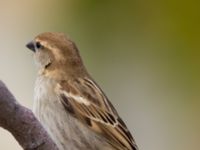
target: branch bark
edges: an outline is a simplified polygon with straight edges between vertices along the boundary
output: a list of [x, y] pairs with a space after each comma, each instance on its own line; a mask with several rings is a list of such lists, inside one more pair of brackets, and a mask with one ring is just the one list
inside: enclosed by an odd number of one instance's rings
[[15, 138], [22, 147], [23, 149], [28, 150], [58, 150], [58, 149], [50, 137], [40, 123], [36, 118], [30, 109], [27, 108], [19, 104], [15, 98], [8, 89], [2, 81], [0, 81], [0, 127], [2, 127], [10, 132]]

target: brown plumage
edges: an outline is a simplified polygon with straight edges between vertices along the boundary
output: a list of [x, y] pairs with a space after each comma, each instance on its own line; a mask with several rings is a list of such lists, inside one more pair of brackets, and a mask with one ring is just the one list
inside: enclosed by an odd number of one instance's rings
[[85, 149], [98, 150], [102, 149], [109, 150], [137, 150], [137, 147], [131, 134], [124, 123], [119, 116], [117, 112], [101, 89], [93, 80], [84, 66], [78, 50], [74, 43], [62, 33], [44, 33], [37, 36], [32, 42], [27, 45], [28, 48], [33, 50], [36, 63], [38, 67], [38, 75], [35, 88], [35, 99], [34, 110], [38, 118], [42, 123], [58, 146], [60, 150], [68, 149], [72, 150]]

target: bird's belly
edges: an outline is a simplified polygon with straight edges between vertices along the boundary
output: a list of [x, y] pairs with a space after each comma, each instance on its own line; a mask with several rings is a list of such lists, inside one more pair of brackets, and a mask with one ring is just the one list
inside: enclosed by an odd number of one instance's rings
[[34, 102], [34, 111], [37, 117], [49, 134], [56, 144], [58, 146], [59, 150], [112, 150], [111, 146], [101, 137], [87, 127], [67, 112], [60, 101], [59, 98], [53, 90], [54, 89], [49, 89], [47, 93], [44, 86], [40, 84], [40, 88], [34, 90], [37, 92]]

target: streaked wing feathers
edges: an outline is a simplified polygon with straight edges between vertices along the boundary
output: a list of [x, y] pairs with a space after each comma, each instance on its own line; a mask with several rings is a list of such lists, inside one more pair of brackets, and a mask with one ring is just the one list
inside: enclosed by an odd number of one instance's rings
[[119, 150], [138, 150], [134, 140], [131, 135], [123, 121], [119, 117], [116, 111], [112, 105], [108, 100], [99, 87], [92, 81], [88, 79], [78, 79], [80, 80], [68, 81], [62, 81], [59, 85], [59, 91], [62, 102], [67, 111], [69, 112], [84, 123], [90, 128], [94, 131], [102, 135], [107, 138], [108, 142], [114, 147]]

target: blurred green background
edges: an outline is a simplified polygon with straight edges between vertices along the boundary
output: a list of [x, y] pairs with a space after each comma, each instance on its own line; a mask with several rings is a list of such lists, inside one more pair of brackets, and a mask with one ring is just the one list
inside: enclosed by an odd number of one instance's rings
[[[88, 70], [104, 90], [107, 95], [114, 105], [134, 136], [138, 145], [141, 150], [199, 150], [200, 128], [200, 1], [192, 1], [171, 0], [167, 1], [129, 0], [122, 1], [90, 0], [36, 0], [32, 1], [22, 0], [0, 0], [0, 79], [4, 81], [19, 101], [27, 107], [32, 108], [34, 80], [36, 76], [36, 72], [32, 57], [32, 53], [25, 48], [25, 44], [38, 34], [47, 31], [57, 31], [66, 33], [75, 41], [80, 51]], [[22, 150], [14, 139], [7, 131], [0, 129], [0, 149], [7, 150]]]

